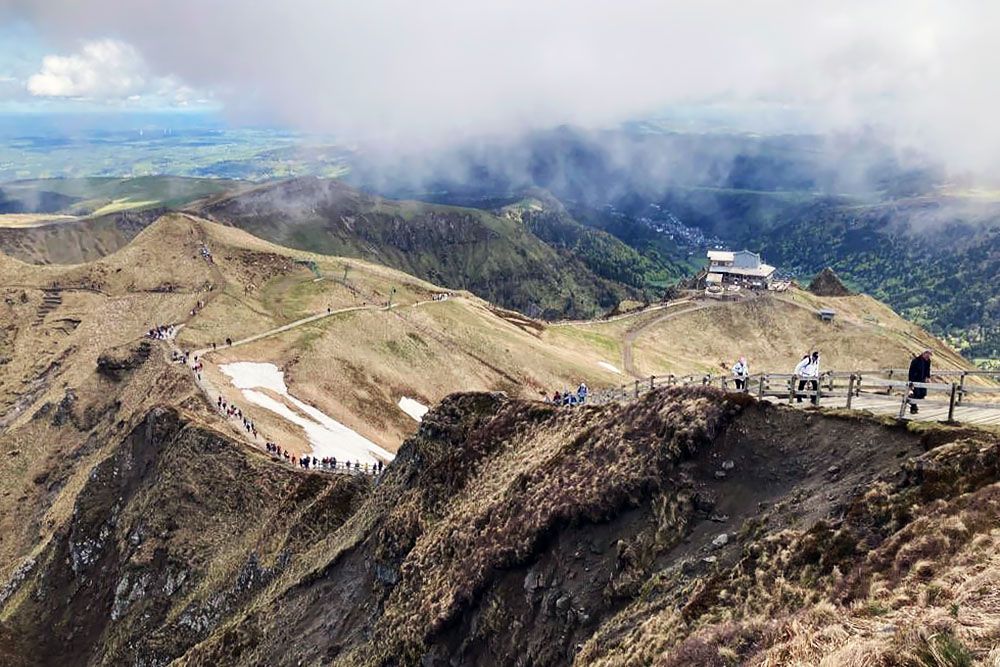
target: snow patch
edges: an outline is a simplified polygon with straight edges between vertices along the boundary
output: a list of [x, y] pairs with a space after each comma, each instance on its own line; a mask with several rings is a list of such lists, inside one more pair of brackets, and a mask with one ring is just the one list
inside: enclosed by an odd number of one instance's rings
[[409, 397], [401, 397], [398, 403], [398, 407], [416, 421], [420, 422], [425, 414], [429, 411], [428, 407]]
[[622, 372], [616, 367], [610, 363], [605, 361], [599, 361], [598, 364], [601, 368], [616, 374], [622, 374]]
[[[311, 455], [319, 458], [332, 456], [342, 461], [350, 460], [365, 463], [374, 463], [378, 460], [391, 461], [394, 455], [311, 405], [300, 400], [290, 394], [284, 380], [284, 373], [273, 364], [253, 362], [236, 362], [219, 366], [220, 370], [231, 379], [233, 386], [240, 390], [247, 401], [271, 411], [304, 430], [312, 447]], [[259, 390], [268, 390], [286, 399], [297, 411]]]

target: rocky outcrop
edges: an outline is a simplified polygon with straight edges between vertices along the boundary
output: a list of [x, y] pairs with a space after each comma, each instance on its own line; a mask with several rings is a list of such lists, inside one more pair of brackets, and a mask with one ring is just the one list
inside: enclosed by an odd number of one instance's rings
[[38, 556], [24, 562], [0, 589], [0, 608], [7, 618], [0, 626], [0, 656], [8, 652], [21, 657], [10, 666], [69, 664], [118, 665], [165, 665], [205, 638], [286, 571], [318, 539], [353, 514], [369, 483], [360, 477], [306, 474], [272, 462], [242, 445], [186, 424], [174, 410], [156, 409], [115, 448], [110, 456], [92, 470], [75, 500], [71, 517]]
[[807, 289], [817, 296], [828, 297], [850, 296], [852, 293], [841, 281], [832, 268], [826, 267], [818, 274], [814, 278]]
[[[452, 396], [427, 415], [419, 433], [408, 441], [353, 523], [326, 542], [331, 555], [316, 564], [307, 583], [290, 588], [187, 654], [187, 665], [238, 664], [248, 656], [267, 664], [401, 665], [592, 664], [716, 664], [704, 656], [729, 655], [734, 665], [768, 649], [766, 629], [793, 622], [806, 597], [783, 599], [782, 576], [846, 609], [862, 594], [860, 587], [843, 599], [835, 584], [864, 563], [867, 550], [888, 542], [905, 521], [898, 513], [922, 486], [913, 476], [928, 442], [919, 435], [865, 419], [809, 415], [699, 388], [654, 392], [633, 405], [562, 409], [482, 394]], [[740, 600], [740, 610], [770, 604], [774, 617], [726, 621], [731, 631], [704, 640], [693, 632], [734, 614], [732, 600]], [[938, 488], [943, 476], [935, 463], [926, 482]], [[965, 472], [973, 462], [942, 457]], [[772, 583], [762, 592], [753, 584], [757, 576]]]
[[147, 342], [143, 341], [133, 348], [128, 349], [122, 353], [109, 352], [99, 355], [97, 362], [97, 370], [99, 374], [115, 382], [121, 382], [125, 375], [142, 365], [150, 356], [153, 347]]

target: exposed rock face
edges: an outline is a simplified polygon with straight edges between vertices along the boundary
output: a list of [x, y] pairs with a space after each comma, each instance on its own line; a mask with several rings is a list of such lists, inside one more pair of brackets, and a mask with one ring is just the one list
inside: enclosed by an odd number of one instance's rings
[[137, 368], [149, 358], [152, 348], [148, 342], [143, 341], [134, 348], [129, 350], [123, 354], [106, 353], [101, 355], [97, 361], [97, 369], [100, 374], [115, 382], [120, 382], [127, 373]]
[[[858, 571], [845, 598], [837, 586], [845, 573], [864, 566], [867, 552], [887, 546], [902, 524], [895, 512], [932, 488], [899, 469], [899, 461], [914, 456], [913, 470], [926, 468], [932, 458], [917, 435], [860, 419], [812, 417], [699, 388], [657, 392], [632, 405], [573, 410], [513, 401], [494, 395], [454, 395], [429, 414], [353, 522], [327, 541], [329, 552], [307, 584], [290, 588], [187, 655], [187, 665], [239, 664], [246, 660], [262, 664], [413, 665], [716, 664], [723, 653], [735, 664], [762, 654], [779, 635], [767, 632], [795, 619], [812, 593], [847, 608], [864, 593], [875, 571]], [[723, 623], [721, 632], [706, 639], [697, 634], [738, 609], [767, 608], [775, 615]], [[822, 472], [835, 463], [846, 471], [831, 481]], [[714, 478], [720, 463], [733, 463], [725, 480]], [[786, 576], [800, 592], [785, 600]], [[933, 491], [952, 497], [960, 492], [954, 487]], [[961, 451], [982, 462], [971, 445]], [[724, 539], [717, 525], [728, 523]], [[997, 474], [988, 463], [982, 474]]]
[[153, 411], [89, 476], [76, 501], [70, 520], [38, 556], [22, 563], [0, 589], [0, 605], [10, 603], [10, 617], [0, 625], [0, 656], [13, 655], [19, 659], [0, 661], [5, 665], [165, 665], [200, 641], [287, 570], [294, 554], [300, 554], [353, 513], [368, 483], [361, 478], [303, 473], [270, 462], [245, 447], [184, 424], [175, 411], [162, 409]]
[[826, 267], [813, 279], [808, 288], [809, 291], [818, 296], [829, 297], [850, 296], [852, 293], [841, 281], [832, 268]]

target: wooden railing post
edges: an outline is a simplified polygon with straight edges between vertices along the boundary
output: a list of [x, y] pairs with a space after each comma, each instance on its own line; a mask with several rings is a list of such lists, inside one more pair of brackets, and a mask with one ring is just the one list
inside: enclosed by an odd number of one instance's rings
[[852, 405], [852, 401], [854, 393], [856, 380], [856, 375], [852, 373], [849, 380], [849, 385], [847, 395], [846, 405], [847, 409], [851, 409]]
[[764, 398], [766, 376], [762, 374], [760, 377], [758, 389], [758, 399], [761, 400]]
[[796, 385], [798, 381], [798, 375], [793, 375], [789, 380], [789, 404], [793, 404], [795, 402], [796, 394]]
[[640, 384], [638, 378], [634, 383], [634, 396], [637, 400], [639, 398], [640, 390]]
[[[959, 391], [958, 395], [957, 400], [960, 404], [964, 395], [964, 386], [967, 373], [963, 371], [960, 378]], [[949, 421], [951, 421], [951, 417], [949, 415]]]
[[909, 382], [907, 385], [906, 389], [903, 393], [903, 396], [901, 402], [899, 414], [899, 419], [904, 419], [905, 412], [909, 401], [909, 395], [912, 389], [913, 383]]
[[[954, 414], [956, 403], [956, 399], [961, 401], [961, 396], [959, 393], [959, 385], [952, 383], [950, 396], [948, 417], [947, 421], [950, 423], [954, 421]], [[964, 378], [964, 372], [963, 374], [963, 380]]]
[[650, 385], [649, 383], [649, 387], [650, 391], [653, 391], [655, 386], [655, 376], [651, 375], [649, 379]]

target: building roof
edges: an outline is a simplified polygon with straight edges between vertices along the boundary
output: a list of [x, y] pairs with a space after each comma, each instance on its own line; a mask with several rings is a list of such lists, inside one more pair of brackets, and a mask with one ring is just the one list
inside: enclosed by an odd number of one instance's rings
[[776, 271], [776, 267], [766, 264], [762, 264], [755, 268], [747, 268], [724, 266], [720, 266], [712, 267], [714, 272], [731, 274], [744, 276], [765, 278], [770, 276]]
[[734, 252], [728, 251], [708, 250], [707, 256], [710, 261], [717, 262], [732, 262], [734, 259]]

